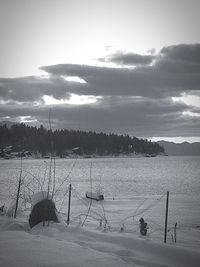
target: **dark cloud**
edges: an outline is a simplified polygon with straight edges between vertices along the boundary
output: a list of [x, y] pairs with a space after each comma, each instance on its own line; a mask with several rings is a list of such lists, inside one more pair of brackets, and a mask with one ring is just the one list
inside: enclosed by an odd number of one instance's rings
[[181, 45], [165, 47], [162, 49], [157, 57], [155, 66], [159, 69], [168, 72], [184, 74], [190, 73], [188, 74], [193, 76], [198, 75], [199, 77], [200, 67], [200, 44], [192, 44], [188, 45], [184, 44], [181, 44]]
[[[134, 69], [122, 68], [112, 68], [92, 66], [65, 64], [43, 67], [42, 69], [53, 75], [61, 75], [78, 76], [85, 80], [88, 83], [78, 87], [78, 90], [74, 87], [75, 92], [96, 95], [130, 95], [128, 96], [138, 95], [156, 98], [160, 98], [170, 96], [176, 96], [185, 91], [196, 90], [200, 90], [200, 62], [199, 58], [200, 50], [200, 45], [195, 45], [179, 45], [170, 47], [166, 47], [162, 49], [155, 59], [155, 63], [150, 66], [139, 66]], [[180, 58], [183, 54], [183, 59]]]
[[[64, 128], [113, 132], [126, 134], [126, 133], [140, 137], [157, 136], [199, 136], [199, 130], [200, 122], [199, 117], [186, 116], [190, 112], [199, 113], [199, 109], [182, 103], [172, 101], [172, 96], [180, 96], [184, 93], [200, 96], [200, 77], [199, 73], [200, 67], [200, 44], [182, 45], [165, 47], [155, 57], [155, 63], [148, 65], [154, 58], [153, 56], [148, 57], [131, 54], [123, 54], [115, 55], [116, 60], [122, 60], [122, 64], [127, 64], [129, 60], [137, 65], [134, 69], [126, 68], [113, 68], [93, 66], [69, 64], [62, 64], [40, 67], [49, 74], [49, 78], [39, 77], [34, 76], [9, 79], [0, 79], [0, 114], [1, 118], [8, 116], [15, 121], [21, 116], [31, 116], [32, 119], [37, 119], [37, 124], [42, 123], [48, 125], [48, 115], [50, 106], [44, 105], [43, 98], [44, 95], [52, 96], [57, 99], [64, 99], [69, 98], [70, 94], [102, 96], [96, 103], [84, 105], [54, 105], [52, 108], [52, 125], [56, 128]], [[63, 78], [63, 76], [74, 76], [82, 78], [87, 83], [70, 82]], [[182, 115], [184, 111], [186, 115]]]
[[200, 44], [180, 44], [180, 45], [164, 47], [165, 48], [161, 49], [160, 54], [168, 59], [177, 60], [181, 62], [194, 63], [200, 64]]
[[193, 121], [182, 115], [182, 112], [189, 110], [187, 105], [173, 102], [169, 99], [160, 101], [146, 98], [115, 97], [108, 97], [96, 104], [77, 106], [62, 105], [48, 106], [43, 105], [39, 106], [21, 105], [16, 106], [10, 105], [0, 107], [0, 114], [3, 116], [10, 116], [12, 120], [18, 120], [20, 116], [31, 116], [31, 120], [37, 118], [37, 126], [43, 124], [47, 127], [49, 127], [48, 116], [50, 107], [52, 110], [52, 125], [53, 129], [62, 128], [74, 129], [102, 131], [108, 133], [113, 132], [117, 133], [134, 135], [139, 137], [162, 136], [175, 136], [180, 136], [180, 130], [182, 136], [197, 135], [199, 131], [200, 124], [199, 119], [194, 119]]
[[[38, 101], [44, 94], [53, 96], [58, 99], [67, 98], [69, 93], [73, 93], [89, 95], [116, 96], [139, 96], [157, 98], [157, 99], [167, 97], [178, 96], [183, 92], [187, 92], [200, 89], [200, 77], [199, 73], [200, 67], [200, 62], [196, 60], [194, 54], [196, 53], [198, 58], [200, 47], [199, 45], [182, 45], [163, 48], [156, 58], [155, 64], [151, 66], [136, 67], [135, 69], [121, 68], [112, 68], [92, 66], [68, 64], [62, 64], [40, 68], [50, 74], [49, 79], [34, 77], [25, 77], [14, 79], [0, 79], [0, 95], [7, 100], [11, 99], [17, 101]], [[86, 83], [70, 82], [63, 79], [62, 76], [77, 76], [86, 81]], [[183, 60], [180, 59], [182, 54], [186, 55]], [[186, 52], [183, 54], [183, 47]], [[191, 59], [188, 57], [191, 53]], [[178, 51], [180, 47], [181, 52]]]
[[45, 67], [43, 69], [54, 75], [63, 75], [78, 76], [85, 80], [88, 84], [76, 84], [72, 89], [74, 93], [93, 95], [112, 95], [140, 96], [156, 98], [160, 98], [170, 96], [177, 96], [184, 91], [199, 89], [200, 80], [200, 76], [195, 75], [177, 74], [160, 71], [153, 67], [139, 68], [134, 70], [126, 69], [117, 69], [88, 66], [74, 65], [66, 64], [68, 65], [60, 65]]
[[[68, 92], [73, 91], [73, 87], [74, 83], [66, 81], [61, 77], [51, 76], [48, 79], [40, 77], [31, 76], [29, 77], [16, 78], [8, 79], [0, 79], [0, 96], [4, 98], [4, 100], [12, 100], [21, 102], [34, 101], [40, 101], [43, 95], [47, 95], [52, 96], [58, 99], [70, 97], [69, 96]], [[79, 87], [76, 85], [77, 89]]]
[[119, 52], [116, 53], [106, 57], [107, 58], [103, 58], [99, 60], [105, 62], [111, 62], [122, 65], [136, 66], [137, 65], [148, 65], [152, 62], [155, 57], [152, 55], [142, 55], [131, 53], [123, 53], [119, 51]]

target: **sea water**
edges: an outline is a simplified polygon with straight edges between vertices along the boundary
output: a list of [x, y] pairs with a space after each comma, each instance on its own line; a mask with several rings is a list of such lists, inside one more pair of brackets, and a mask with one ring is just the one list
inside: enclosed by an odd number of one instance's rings
[[[122, 196], [149, 195], [162, 194], [169, 190], [171, 194], [188, 194], [190, 195], [199, 194], [200, 184], [200, 157], [173, 156], [165, 157], [166, 156], [149, 158], [143, 157], [127, 158], [129, 157], [120, 158], [101, 158], [79, 159], [55, 159], [55, 168], [53, 160], [51, 163], [51, 178], [55, 175], [57, 186], [64, 180], [66, 180], [63, 185], [64, 187], [70, 183], [81, 193], [90, 188], [92, 183], [93, 188], [101, 186], [107, 196]], [[33, 187], [35, 182], [33, 190], [37, 190], [39, 180], [41, 183], [49, 179], [50, 163], [50, 159], [23, 159], [23, 165], [22, 169], [24, 180], [32, 183]], [[10, 160], [0, 160], [0, 197], [3, 198], [12, 191], [12, 185], [17, 183], [20, 172], [20, 159], [12, 159]]]

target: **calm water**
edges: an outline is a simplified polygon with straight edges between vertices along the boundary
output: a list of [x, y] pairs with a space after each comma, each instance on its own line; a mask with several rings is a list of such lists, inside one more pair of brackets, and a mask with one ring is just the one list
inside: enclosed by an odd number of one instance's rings
[[[166, 193], [167, 190], [172, 194], [177, 194], [198, 195], [200, 190], [200, 157], [180, 157], [168, 156], [170, 157], [140, 158], [106, 158], [84, 159], [56, 159], [55, 163], [56, 191], [63, 194], [71, 182], [73, 187], [80, 195], [84, 195], [86, 190], [90, 189], [92, 179], [92, 186], [93, 190], [100, 187], [102, 188], [106, 196], [111, 197], [123, 196], [152, 195], [158, 195]], [[24, 179], [24, 186], [29, 193], [40, 190], [42, 186], [44, 190], [47, 188], [45, 184], [49, 176], [50, 159], [27, 159], [23, 161], [23, 171], [22, 175]], [[20, 159], [14, 159], [12, 160], [0, 160], [0, 199], [3, 200], [11, 196], [15, 192], [20, 171]], [[54, 175], [52, 167], [52, 180]]]

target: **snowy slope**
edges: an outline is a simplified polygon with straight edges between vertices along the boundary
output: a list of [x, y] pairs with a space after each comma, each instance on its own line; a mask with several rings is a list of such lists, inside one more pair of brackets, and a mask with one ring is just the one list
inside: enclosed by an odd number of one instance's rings
[[199, 266], [200, 260], [200, 253], [196, 250], [181, 248], [180, 247], [155, 243], [150, 240], [125, 233], [118, 233], [104, 232], [100, 229], [92, 230], [86, 227], [74, 226], [67, 226], [63, 223], [51, 223], [50, 227], [45, 227], [38, 225], [30, 230], [27, 223], [23, 218], [15, 220], [2, 216], [0, 218], [0, 265], [6, 267], [20, 267], [27, 266], [31, 267], [38, 266], [49, 266], [70, 267], [74, 266], [81, 267], [98, 267], [106, 265], [110, 267], [136, 266], [157, 267], [184, 267], [188, 266], [192, 267]]

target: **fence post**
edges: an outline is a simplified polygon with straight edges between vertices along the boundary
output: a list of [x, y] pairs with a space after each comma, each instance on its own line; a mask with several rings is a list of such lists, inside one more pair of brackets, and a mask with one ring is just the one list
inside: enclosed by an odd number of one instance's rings
[[176, 230], [177, 228], [177, 222], [175, 223], [174, 232], [174, 238], [176, 244], [177, 238]]
[[71, 183], [69, 186], [69, 195], [68, 208], [68, 214], [67, 221], [67, 225], [69, 225], [70, 217], [70, 213], [71, 199]]
[[165, 222], [165, 230], [164, 239], [164, 243], [166, 243], [167, 237], [167, 230], [168, 216], [168, 209], [169, 195], [169, 191], [167, 191], [166, 206]]
[[17, 216], [17, 212], [19, 199], [20, 190], [22, 181], [22, 154], [21, 157], [21, 164], [20, 173], [18, 187], [16, 201], [15, 209], [14, 214], [14, 218], [18, 217]]

